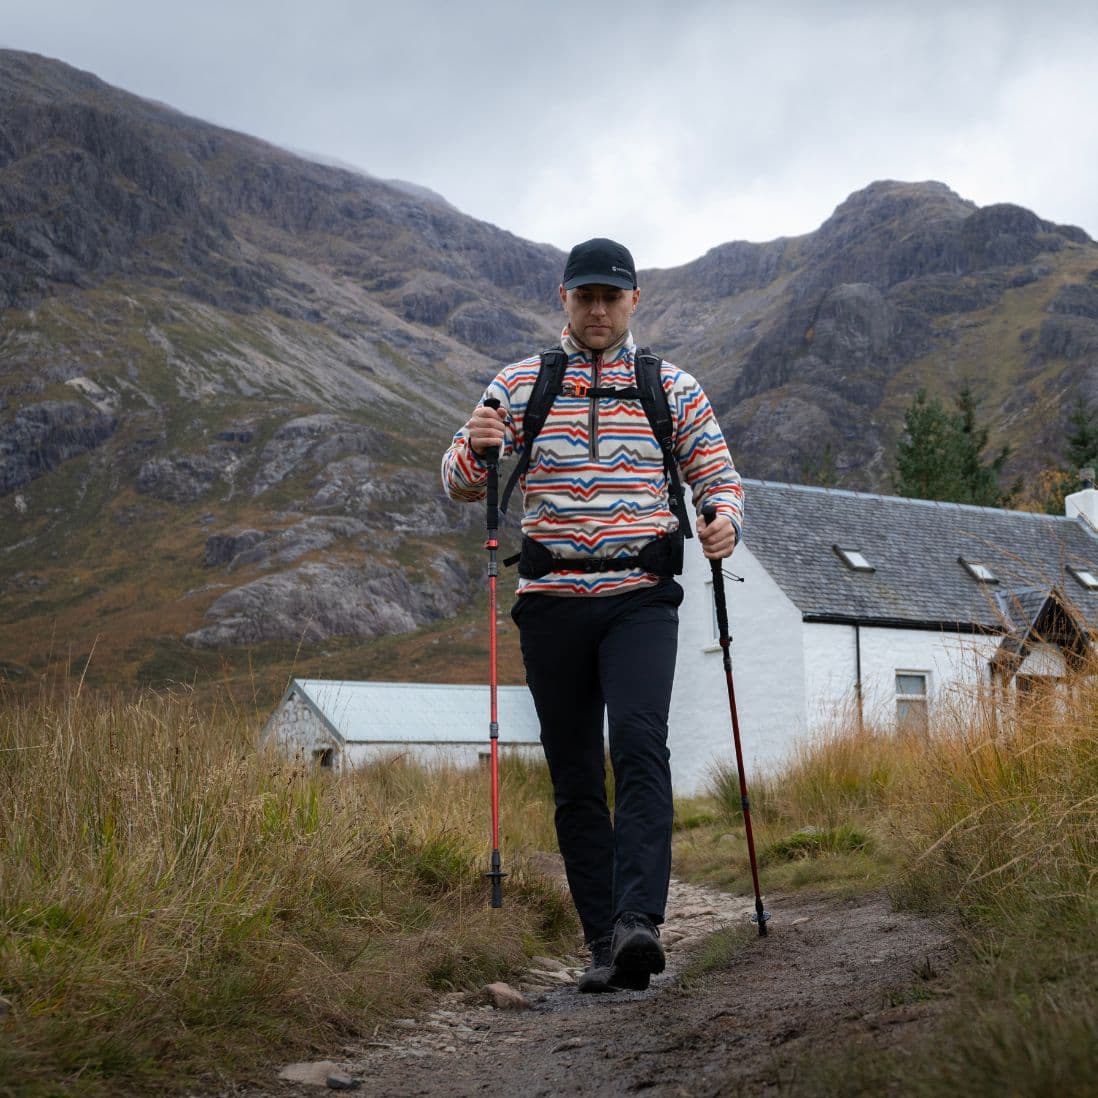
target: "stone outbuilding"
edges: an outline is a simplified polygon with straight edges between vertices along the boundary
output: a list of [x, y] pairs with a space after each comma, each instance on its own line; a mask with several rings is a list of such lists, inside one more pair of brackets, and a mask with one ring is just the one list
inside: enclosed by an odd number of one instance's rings
[[[489, 694], [486, 686], [293, 679], [261, 734], [261, 741], [273, 740], [291, 752], [334, 771], [398, 755], [409, 756], [422, 763], [472, 766], [489, 757]], [[541, 759], [539, 728], [532, 700], [526, 687], [506, 686], [498, 688], [499, 755], [514, 754]]]

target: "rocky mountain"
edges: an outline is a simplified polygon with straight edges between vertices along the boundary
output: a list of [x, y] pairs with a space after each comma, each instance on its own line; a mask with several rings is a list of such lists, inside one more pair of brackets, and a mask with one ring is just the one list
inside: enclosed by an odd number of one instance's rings
[[887, 487], [896, 435], [915, 389], [923, 385], [948, 397], [970, 383], [998, 437], [1014, 445], [1014, 474], [1034, 471], [1062, 435], [1061, 410], [1080, 396], [1091, 408], [1098, 404], [1095, 309], [1098, 298], [1098, 249], [1082, 229], [1052, 224], [1013, 204], [978, 208], [939, 183], [912, 183], [877, 182], [849, 197], [815, 233], [763, 244], [732, 243], [713, 249], [697, 262], [673, 271], [654, 272], [647, 282], [659, 309], [652, 336], [705, 378], [741, 465], [760, 475], [790, 480], [810, 479], [822, 452], [830, 447], [842, 484], [855, 488]]
[[[438, 488], [437, 457], [498, 364], [556, 341], [560, 312], [554, 295], [564, 255], [468, 217], [425, 189], [315, 162], [128, 94], [51, 59], [0, 50], [0, 621], [0, 670], [23, 679], [59, 658], [77, 660], [93, 650], [106, 678], [162, 681], [246, 659], [275, 661], [337, 651], [349, 674], [398, 655], [386, 637], [422, 638], [454, 626], [482, 586], [481, 514], [448, 503]], [[1044, 462], [1076, 397], [1098, 405], [1098, 247], [1079, 229], [1051, 224], [1016, 206], [975, 207], [939, 183], [878, 182], [849, 197], [814, 234], [764, 243], [726, 243], [681, 268], [643, 272], [639, 336], [699, 376], [715, 401], [739, 465], [750, 476], [811, 480], [826, 457], [846, 487], [884, 486], [903, 410], [920, 384], [947, 395], [969, 381], [997, 438], [1015, 444], [1015, 473], [1030, 473]]]

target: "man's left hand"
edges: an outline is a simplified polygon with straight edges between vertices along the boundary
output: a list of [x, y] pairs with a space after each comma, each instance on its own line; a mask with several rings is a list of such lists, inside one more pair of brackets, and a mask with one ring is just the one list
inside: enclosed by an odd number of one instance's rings
[[718, 514], [711, 524], [707, 524], [703, 516], [698, 516], [697, 523], [698, 535], [704, 555], [711, 560], [723, 559], [731, 555], [736, 545], [736, 530], [728, 516]]

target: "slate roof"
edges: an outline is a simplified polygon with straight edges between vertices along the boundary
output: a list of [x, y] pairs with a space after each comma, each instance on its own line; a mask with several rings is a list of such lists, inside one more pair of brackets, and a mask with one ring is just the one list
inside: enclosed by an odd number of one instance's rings
[[[1068, 564], [1098, 573], [1098, 536], [1082, 517], [1064, 517], [745, 479], [744, 542], [807, 620], [830, 620], [1001, 632], [1012, 627], [1003, 614], [1001, 593], [1036, 589], [1042, 598], [1055, 589], [1091, 630], [1098, 630], [1098, 592], [1085, 590], [1065, 569]], [[834, 550], [835, 545], [860, 551], [876, 571], [851, 571]], [[985, 564], [1000, 579], [998, 584], [978, 583], [957, 558]]]
[[[434, 684], [293, 679], [286, 694], [297, 692], [327, 720], [346, 744], [361, 743], [481, 743], [489, 747], [490, 698], [488, 685]], [[502, 686], [497, 688], [497, 710], [500, 744], [539, 743], [540, 729], [532, 699], [526, 687]]]

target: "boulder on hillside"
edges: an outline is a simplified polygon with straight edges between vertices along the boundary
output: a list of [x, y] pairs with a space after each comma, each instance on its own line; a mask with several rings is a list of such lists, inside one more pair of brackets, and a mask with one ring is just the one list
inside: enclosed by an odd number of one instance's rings
[[7, 494], [74, 457], [100, 447], [115, 431], [119, 422], [115, 416], [81, 403], [62, 401], [46, 401], [22, 407], [16, 414], [12, 422], [0, 425], [0, 496]]
[[257, 496], [311, 464], [326, 466], [348, 455], [380, 455], [386, 453], [388, 442], [384, 435], [375, 428], [349, 421], [330, 413], [318, 413], [293, 419], [279, 427], [260, 455], [259, 468], [254, 481], [252, 495]]
[[212, 490], [221, 476], [221, 464], [211, 457], [199, 454], [152, 458], [143, 463], [138, 472], [136, 487], [138, 492], [164, 501], [178, 503], [192, 502], [202, 497]]
[[334, 636], [372, 637], [412, 631], [420, 625], [454, 614], [472, 594], [474, 585], [467, 566], [457, 555], [443, 551], [430, 563], [428, 577], [412, 584], [405, 573], [366, 556], [358, 566], [307, 562], [294, 569], [258, 579], [219, 597], [205, 613], [210, 623], [184, 637], [194, 647], [214, 648], [276, 640], [316, 642]]
[[235, 534], [214, 534], [206, 539], [203, 563], [206, 567], [229, 566], [237, 556], [261, 542], [265, 536], [260, 530], [248, 529]]

